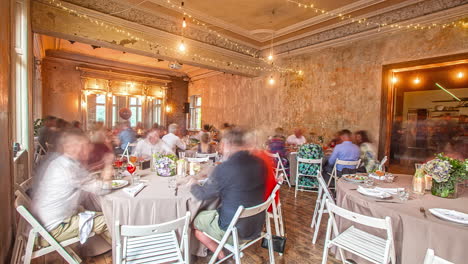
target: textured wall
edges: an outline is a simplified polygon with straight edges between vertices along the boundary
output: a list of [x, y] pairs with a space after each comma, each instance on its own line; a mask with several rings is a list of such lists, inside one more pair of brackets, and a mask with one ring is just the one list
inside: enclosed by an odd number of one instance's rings
[[189, 95], [196, 94], [202, 95], [202, 121], [218, 126], [224, 122], [229, 122], [257, 129], [259, 140], [263, 141], [275, 127], [281, 126], [290, 132], [295, 126], [301, 126], [320, 135], [324, 135], [329, 139], [335, 131], [345, 128], [353, 130], [362, 129], [368, 130], [373, 138], [378, 141], [381, 104], [382, 74], [382, 65], [458, 53], [468, 52], [468, 31], [464, 29], [449, 29], [439, 30], [435, 29], [426, 31], [408, 31], [390, 34], [374, 39], [356, 41], [339, 47], [326, 48], [303, 55], [287, 59], [282, 63], [304, 71], [303, 77], [285, 74], [281, 76], [275, 74], [276, 84], [272, 86], [267, 84], [268, 75], [261, 78], [249, 78], [222, 74], [190, 83], [189, 88]]

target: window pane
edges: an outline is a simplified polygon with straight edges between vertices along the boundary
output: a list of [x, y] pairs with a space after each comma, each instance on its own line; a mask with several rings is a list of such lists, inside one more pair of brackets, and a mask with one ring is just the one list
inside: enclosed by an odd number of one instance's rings
[[130, 104], [131, 105], [135, 105], [136, 103], [137, 102], [135, 97], [130, 97], [129, 105]]
[[105, 114], [106, 116], [105, 106], [103, 105], [97, 105], [96, 108], [96, 121], [103, 122], [105, 122]]
[[106, 96], [103, 94], [100, 94], [96, 95], [96, 103], [99, 104], [105, 104], [105, 102]]

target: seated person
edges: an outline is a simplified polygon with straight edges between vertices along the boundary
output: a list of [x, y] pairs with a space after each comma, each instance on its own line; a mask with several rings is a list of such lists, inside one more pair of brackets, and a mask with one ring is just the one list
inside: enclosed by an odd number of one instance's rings
[[294, 134], [290, 135], [286, 140], [286, 142], [288, 145], [292, 145], [296, 146], [301, 145], [306, 143], [306, 140], [304, 136], [303, 137], [303, 133], [302, 129], [298, 128], [296, 130], [295, 128]]
[[372, 172], [378, 169], [379, 165], [377, 158], [376, 148], [374, 146], [370, 141], [367, 132], [363, 130], [362, 130], [355, 132], [354, 136], [355, 138], [355, 143], [359, 146], [360, 150], [360, 157], [362, 166], [364, 167], [367, 172]]
[[286, 141], [284, 135], [284, 130], [280, 127], [275, 129], [274, 134], [268, 141], [267, 144], [268, 150], [269, 152], [274, 154], [278, 153], [281, 157], [286, 157]]
[[159, 134], [157, 130], [153, 130], [149, 131], [145, 139], [138, 142], [133, 153], [133, 156], [145, 158], [150, 158], [154, 153], [167, 154], [175, 154], [172, 150], [165, 142], [160, 139]]
[[170, 124], [168, 127], [168, 134], [167, 134], [161, 138], [172, 150], [175, 154], [178, 147], [181, 151], [186, 149], [186, 144], [182, 141], [178, 135], [180, 131], [178, 125], [174, 123], [175, 124]]
[[210, 135], [207, 133], [203, 133], [200, 138], [200, 143], [197, 145], [196, 149], [197, 153], [208, 154], [215, 153], [216, 151], [216, 146], [212, 144], [210, 144]]
[[[233, 129], [225, 134], [222, 139], [224, 147], [222, 152], [229, 157], [226, 161], [216, 167], [203, 186], [193, 185], [191, 189], [192, 194], [198, 199], [203, 200], [218, 198], [220, 199], [221, 205], [217, 210], [203, 211], [198, 214], [194, 221], [195, 235], [198, 240], [214, 252], [218, 246], [216, 242], [212, 240], [202, 232], [204, 232], [216, 239], [221, 240], [235, 213], [240, 205], [246, 207], [250, 207], [258, 205], [264, 202], [265, 183], [266, 179], [267, 169], [263, 160], [248, 151], [243, 131], [239, 129]], [[265, 216], [261, 214], [247, 218], [240, 219], [236, 225], [240, 240], [247, 240], [252, 239], [258, 236], [262, 230], [265, 222]], [[218, 257], [219, 259], [224, 258], [225, 254], [221, 252]], [[232, 245], [232, 236], [228, 241]]]
[[[348, 161], [355, 161], [359, 160], [360, 154], [360, 150], [358, 146], [352, 143], [352, 134], [349, 130], [345, 129], [341, 131], [340, 130], [339, 135], [340, 141], [342, 142], [335, 147], [328, 161], [328, 165], [326, 168], [327, 173], [323, 175], [325, 180], [328, 181], [329, 177], [328, 173], [331, 173], [335, 164], [337, 159]], [[341, 176], [343, 169], [351, 169], [355, 170], [355, 166], [345, 165], [337, 165], [337, 175]]]
[[112, 144], [112, 138], [110, 134], [108, 136], [108, 131], [104, 130], [105, 129], [101, 129], [96, 131], [92, 131], [90, 135], [91, 146], [87, 167], [91, 171], [95, 171], [102, 170], [105, 164], [104, 162], [105, 160], [106, 154], [110, 153], [113, 157]]
[[[71, 130], [63, 133], [58, 141], [57, 147], [58, 152], [45, 161], [39, 168], [36, 180], [37, 185], [33, 187], [32, 212], [49, 233], [59, 242], [78, 236], [80, 232], [79, 224], [80, 216], [79, 217], [80, 205], [84, 202], [83, 198], [92, 194], [99, 194], [103, 192], [102, 185], [104, 180], [109, 186], [113, 171], [112, 166], [112, 155], [107, 155], [105, 161], [106, 165], [101, 175], [103, 181], [92, 178], [83, 166], [87, 161], [89, 153], [89, 140], [81, 133], [75, 130]], [[112, 241], [107, 228], [103, 214], [100, 212], [94, 212], [92, 233], [101, 234], [110, 243]], [[48, 242], [41, 238], [37, 243], [43, 247], [48, 246]], [[84, 208], [94, 211], [100, 208]]]
[[136, 141], [136, 133], [131, 127], [130, 121], [125, 121], [123, 122], [122, 123], [122, 129], [119, 134], [120, 145], [121, 151], [124, 151], [126, 148], [128, 143], [129, 144], [130, 144]]

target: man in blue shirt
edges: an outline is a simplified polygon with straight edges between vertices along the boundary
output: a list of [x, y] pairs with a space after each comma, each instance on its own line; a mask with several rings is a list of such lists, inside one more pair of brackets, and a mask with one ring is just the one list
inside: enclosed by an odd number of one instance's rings
[[[345, 161], [355, 161], [359, 160], [360, 156], [360, 148], [356, 145], [352, 143], [352, 135], [351, 131], [345, 129], [340, 131], [338, 135], [342, 143], [338, 144], [334, 149], [328, 161], [327, 172], [331, 173], [335, 164], [337, 159]], [[350, 169], [356, 169], [356, 166], [346, 165], [342, 165], [338, 164], [336, 168], [337, 168], [337, 175], [341, 175], [343, 169], [347, 168]], [[325, 173], [325, 178], [328, 178], [328, 173]]]
[[120, 145], [121, 150], [122, 148], [122, 152], [126, 148], [128, 143], [132, 143], [136, 141], [136, 134], [134, 130], [132, 129], [129, 121], [124, 121], [122, 124], [122, 129], [119, 135]]

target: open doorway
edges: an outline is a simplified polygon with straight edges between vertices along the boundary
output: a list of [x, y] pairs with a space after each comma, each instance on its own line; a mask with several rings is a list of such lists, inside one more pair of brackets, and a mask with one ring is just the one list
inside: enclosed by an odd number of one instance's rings
[[468, 59], [468, 54], [463, 54], [463, 59], [449, 60], [442, 62], [436, 60], [431, 63], [422, 63], [418, 65], [402, 64], [384, 67], [385, 90], [384, 97], [384, 122], [381, 133], [382, 137], [381, 148], [389, 158], [392, 171], [402, 173], [413, 173], [415, 164], [424, 162], [432, 158], [438, 153], [444, 153], [458, 159], [467, 159], [468, 135]]

